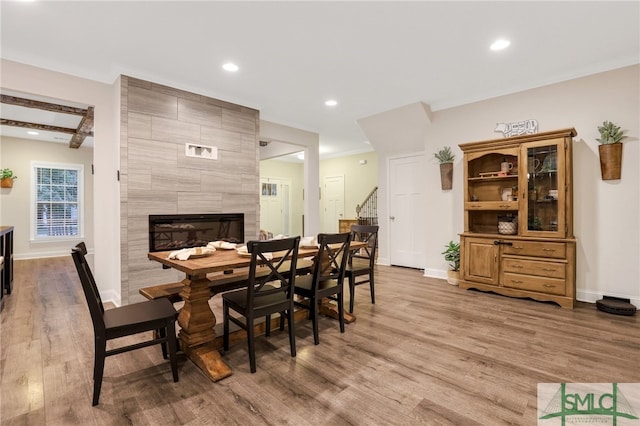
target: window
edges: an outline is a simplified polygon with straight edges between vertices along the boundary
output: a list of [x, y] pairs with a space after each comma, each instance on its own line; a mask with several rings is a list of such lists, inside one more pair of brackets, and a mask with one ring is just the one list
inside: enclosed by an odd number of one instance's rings
[[33, 188], [32, 197], [34, 201], [32, 205], [32, 228], [31, 232], [32, 240], [42, 241], [75, 238], [83, 237], [83, 206], [82, 199], [84, 178], [83, 173], [84, 165], [75, 165], [32, 162], [32, 176]]

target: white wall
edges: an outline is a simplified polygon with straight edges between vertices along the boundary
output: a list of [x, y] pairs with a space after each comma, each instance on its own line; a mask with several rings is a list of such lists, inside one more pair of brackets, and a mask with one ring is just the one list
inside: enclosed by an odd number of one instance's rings
[[11, 168], [18, 177], [11, 189], [2, 188], [2, 206], [0, 210], [1, 223], [14, 226], [14, 259], [38, 258], [69, 255], [72, 247], [80, 240], [72, 240], [49, 242], [30, 242], [30, 228], [31, 190], [33, 183], [31, 179], [31, 161], [39, 161], [66, 164], [82, 164], [84, 168], [84, 234], [82, 240], [86, 242], [88, 247], [93, 247], [94, 218], [93, 203], [93, 178], [91, 174], [91, 166], [93, 159], [93, 149], [82, 147], [78, 149], [70, 149], [67, 144], [46, 142], [17, 138], [4, 137], [0, 139], [1, 163], [2, 168], [7, 167]]
[[[119, 165], [119, 81], [112, 85], [101, 83], [1, 59], [0, 87], [7, 89], [45, 96], [51, 98], [76, 102], [95, 107], [94, 148], [94, 165], [95, 171], [93, 182], [97, 192], [94, 201], [94, 220], [97, 225], [94, 230], [94, 245], [95, 259], [93, 272], [105, 301], [120, 302], [120, 288], [119, 187], [117, 179], [117, 172]], [[4, 217], [0, 218], [4, 222]]]
[[[640, 307], [640, 158], [639, 154], [640, 142], [639, 80], [640, 66], [636, 65], [454, 108], [432, 112], [431, 123], [426, 129], [423, 144], [429, 163], [425, 185], [430, 208], [425, 212], [427, 249], [425, 261], [425, 269], [446, 271], [446, 265], [441, 254], [444, 245], [463, 231], [461, 151], [457, 144], [501, 137], [494, 130], [496, 123], [535, 119], [539, 121], [539, 132], [574, 127], [577, 131], [574, 146], [574, 231], [577, 242], [577, 299], [584, 301], [594, 301], [605, 295], [629, 298]], [[622, 177], [620, 181], [601, 181], [598, 155], [597, 128], [605, 119], [619, 123], [629, 136], [624, 145]], [[441, 146], [450, 146], [456, 154], [452, 191], [441, 191], [438, 165], [432, 154]], [[388, 156], [380, 157], [381, 181], [386, 180], [385, 166]], [[388, 258], [388, 244], [381, 240], [380, 258]], [[393, 140], [387, 140], [388, 144], [395, 143], [400, 152], [404, 147]], [[380, 218], [386, 218], [386, 211], [380, 211]], [[381, 226], [386, 228], [386, 222], [382, 221]]]

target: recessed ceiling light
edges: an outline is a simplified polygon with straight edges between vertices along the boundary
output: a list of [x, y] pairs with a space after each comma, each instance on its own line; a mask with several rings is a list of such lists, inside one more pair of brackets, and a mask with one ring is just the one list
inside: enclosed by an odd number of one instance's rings
[[36, 131], [28, 131], [26, 132], [30, 135], [37, 135], [40, 134]]
[[229, 62], [230, 63], [226, 63], [223, 65], [223, 69], [230, 72], [235, 72], [239, 70], [239, 68], [236, 64]]
[[509, 46], [510, 45], [510, 41], [503, 39], [497, 39], [492, 45], [491, 43], [490, 49], [493, 50], [501, 50]]
[[328, 99], [330, 100], [325, 101], [325, 105], [330, 107], [337, 106], [337, 101], [333, 99]]

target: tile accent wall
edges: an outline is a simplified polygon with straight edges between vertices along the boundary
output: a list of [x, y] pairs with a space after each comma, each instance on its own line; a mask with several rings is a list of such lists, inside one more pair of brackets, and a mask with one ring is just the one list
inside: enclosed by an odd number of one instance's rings
[[[245, 241], [257, 238], [259, 215], [259, 158], [258, 145], [260, 111], [126, 76], [121, 76], [120, 186], [121, 190], [121, 297], [122, 305], [143, 300], [138, 290], [145, 286], [178, 281], [184, 278], [184, 274], [161, 268], [160, 264], [148, 260], [148, 214], [211, 213], [245, 213]], [[218, 149], [218, 160], [189, 157], [185, 155], [185, 143], [214, 146]]]

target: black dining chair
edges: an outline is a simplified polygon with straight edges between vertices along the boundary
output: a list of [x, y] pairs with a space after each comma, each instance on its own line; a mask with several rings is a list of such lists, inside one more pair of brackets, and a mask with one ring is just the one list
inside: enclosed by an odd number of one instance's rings
[[[369, 284], [371, 303], [375, 305], [374, 268], [376, 260], [377, 240], [379, 226], [375, 225], [357, 225], [353, 224], [351, 228], [352, 241], [359, 241], [368, 243], [365, 247], [351, 253], [346, 269], [345, 275], [348, 282], [350, 295], [349, 308], [349, 312], [353, 314], [355, 298], [355, 287], [364, 284]], [[359, 279], [356, 277], [365, 277]]]
[[[93, 406], [98, 405], [106, 357], [157, 344], [167, 345], [174, 383], [178, 381], [175, 324], [177, 312], [168, 299], [156, 299], [105, 310], [92, 273], [85, 257], [87, 252], [85, 243], [81, 242], [72, 249], [72, 255], [82, 286], [93, 323], [95, 351], [93, 381], [94, 379]], [[140, 333], [148, 331], [157, 332], [153, 339], [129, 345], [107, 350], [106, 345], [108, 340]]]
[[300, 301], [294, 300], [295, 305], [309, 310], [309, 315], [312, 323], [315, 345], [319, 344], [318, 320], [319, 309], [318, 305], [323, 298], [327, 298], [336, 301], [338, 305], [340, 332], [344, 334], [343, 286], [346, 266], [349, 255], [349, 247], [351, 239], [351, 233], [342, 233], [338, 234], [318, 234], [317, 239], [319, 247], [312, 274], [296, 277], [294, 293], [304, 299]]
[[[247, 337], [251, 374], [256, 372], [254, 321], [265, 316], [265, 336], [270, 336], [271, 314], [280, 313], [280, 330], [284, 329], [283, 317], [287, 317], [291, 356], [296, 357], [293, 294], [293, 287], [295, 283], [299, 241], [300, 237], [274, 240], [249, 241], [246, 248], [251, 255], [247, 288], [222, 294], [223, 304], [223, 318], [224, 330], [223, 347], [226, 352], [229, 348], [230, 321], [246, 331]], [[279, 260], [273, 260], [269, 253], [285, 251], [283, 258]], [[230, 314], [231, 310], [242, 316], [238, 317]]]

